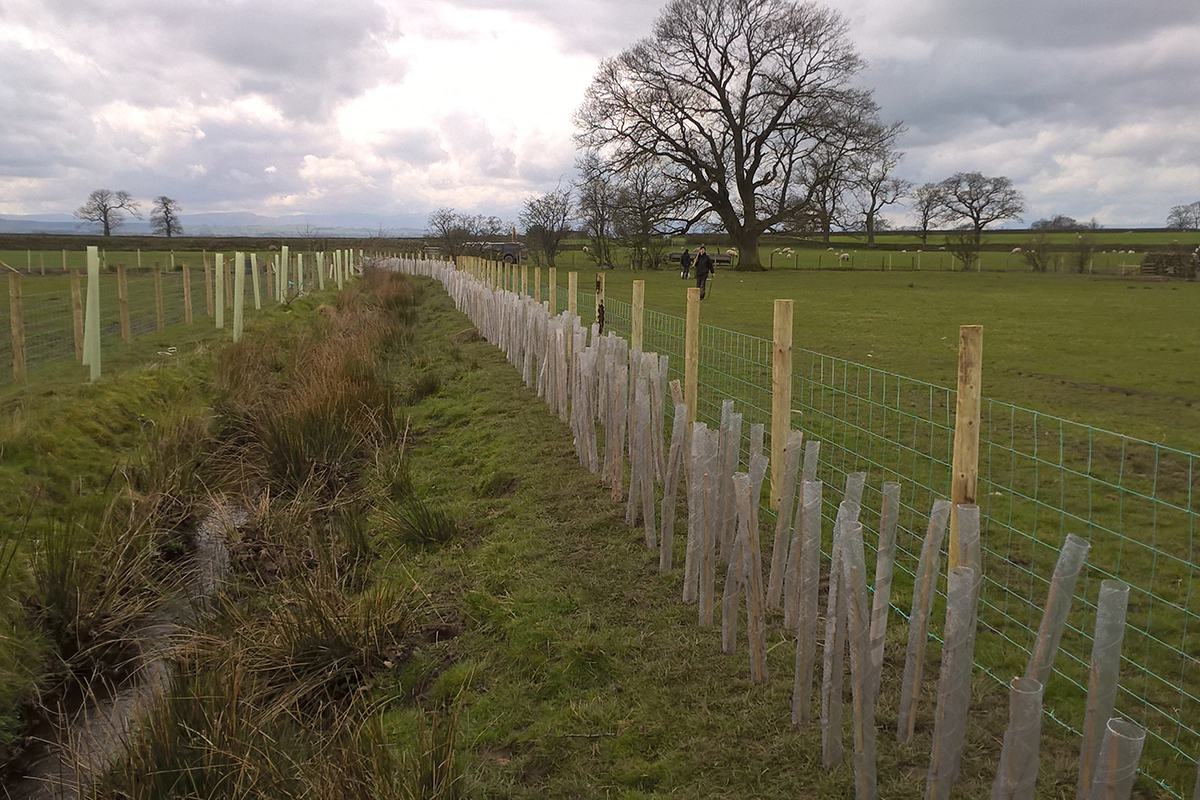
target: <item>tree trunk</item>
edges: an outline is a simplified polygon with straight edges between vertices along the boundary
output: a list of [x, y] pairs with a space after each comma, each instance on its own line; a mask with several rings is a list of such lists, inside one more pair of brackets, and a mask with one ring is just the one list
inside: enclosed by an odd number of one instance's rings
[[762, 271], [766, 269], [762, 264], [759, 252], [758, 244], [761, 233], [748, 231], [744, 229], [733, 234], [733, 242], [739, 253], [735, 270], [740, 271]]
[[874, 214], [867, 214], [865, 222], [866, 230], [868, 238], [867, 246], [873, 246], [875, 242], [875, 233]]

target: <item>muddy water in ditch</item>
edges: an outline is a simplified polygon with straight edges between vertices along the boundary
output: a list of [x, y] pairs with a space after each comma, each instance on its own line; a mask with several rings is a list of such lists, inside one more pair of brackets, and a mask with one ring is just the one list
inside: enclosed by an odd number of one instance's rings
[[11, 779], [0, 789], [4, 796], [21, 800], [73, 800], [87, 795], [88, 789], [121, 752], [127, 740], [150, 709], [170, 689], [174, 659], [185, 631], [194, 627], [230, 568], [224, 533], [230, 527], [241, 527], [248, 517], [243, 510], [225, 506], [212, 511], [194, 529], [194, 551], [182, 576], [182, 587], [170, 601], [140, 629], [138, 637], [142, 663], [132, 677], [117, 686], [96, 688], [63, 700], [61, 711], [46, 715], [35, 730], [36, 743], [27, 759], [24, 776]]

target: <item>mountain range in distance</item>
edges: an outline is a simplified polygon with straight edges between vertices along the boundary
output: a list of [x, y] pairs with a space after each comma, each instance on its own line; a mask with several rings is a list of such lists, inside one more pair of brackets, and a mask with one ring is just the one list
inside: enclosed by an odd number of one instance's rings
[[[248, 212], [210, 212], [180, 215], [184, 236], [216, 236], [285, 237], [308, 236], [362, 238], [381, 235], [394, 238], [420, 237], [424, 235], [427, 213], [408, 213], [388, 215], [353, 213], [306, 215], [266, 216]], [[0, 215], [0, 234], [72, 234], [96, 236], [100, 226], [84, 223], [69, 214], [45, 214], [41, 215]], [[151, 235], [151, 225], [147, 219], [127, 218], [115, 232], [127, 235]]]

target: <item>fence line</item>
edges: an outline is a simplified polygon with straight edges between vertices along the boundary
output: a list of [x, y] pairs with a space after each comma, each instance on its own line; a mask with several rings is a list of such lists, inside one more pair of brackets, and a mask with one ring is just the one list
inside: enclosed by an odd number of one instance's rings
[[[1180, 797], [1195, 773], [1200, 732], [1200, 641], [1195, 632], [1200, 600], [1192, 591], [1200, 482], [1199, 456], [983, 397], [981, 404], [977, 494], [981, 515], [983, 581], [979, 601], [979, 631], [974, 650], [977, 667], [1003, 685], [1022, 671], [1032, 651], [1058, 553], [1070, 533], [1091, 541], [1091, 551], [1078, 582], [1052, 679], [1048, 680], [1043, 705], [1046, 715], [1077, 735], [1083, 728], [1093, 631], [1101, 582], [1116, 578], [1131, 586], [1116, 711], [1148, 731], [1140, 771], [1172, 796]], [[792, 420], [811, 439], [821, 440], [820, 472], [827, 485], [841, 486], [853, 472], [869, 473], [860, 520], [868, 530], [878, 524], [884, 481], [901, 481], [902, 490], [896, 546], [896, 598], [910, 592], [929, 507], [951, 493], [957, 391], [807, 350], [794, 350]], [[734, 399], [749, 425], [771, 423], [771, 340], [702, 324], [697, 419], [717, 428], [723, 400]], [[669, 378], [683, 380], [685, 321], [647, 309], [642, 316], [643, 349], [670, 356]], [[606, 329], [630, 338], [634, 324], [633, 305], [607, 296], [602, 303]], [[586, 324], [598, 316], [594, 293], [585, 290], [574, 297], [577, 312]], [[558, 284], [554, 305], [567, 308], [566, 288]], [[505, 276], [490, 266], [483, 275], [494, 286]], [[836, 515], [836, 499], [826, 498], [824, 513], [829, 520]], [[939, 603], [946, 599], [943, 577]]]
[[[220, 255], [224, 255], [225, 282], [230, 288], [225, 297], [215, 298], [223, 310], [228, 310], [232, 329], [235, 254], [205, 253], [202, 260], [182, 256], [172, 260], [175, 271], [161, 271], [157, 262], [144, 264], [140, 273], [123, 269], [128, 300], [120, 302], [118, 287], [122, 277], [103, 268], [97, 276], [99, 295], [99, 340], [107, 347], [122, 340], [122, 317], [127, 314], [129, 332], [134, 337], [167, 327], [195, 323], [197, 318], [212, 324], [215, 287], [208, 277]], [[8, 337], [0, 336], [0, 386], [23, 381], [25, 371], [81, 356], [82, 324], [76, 325], [72, 291], [63, 268], [57, 268], [59, 253], [54, 251], [50, 278], [23, 277], [15, 269], [9, 272], [10, 291], [0, 299], [0, 328], [12, 331]], [[287, 291], [264, 296], [267, 305], [283, 302], [324, 285], [326, 279], [337, 280], [340, 285], [351, 270], [360, 270], [364, 252], [347, 250], [315, 254], [303, 263], [303, 273], [294, 267], [303, 254], [288, 255], [284, 252], [261, 260], [247, 258], [243, 296], [250, 291], [246, 284], [281, 287], [281, 275]], [[78, 270], [75, 252], [63, 251], [60, 262], [66, 266], [70, 252], [72, 270]], [[85, 268], [80, 277], [81, 296], [87, 296], [88, 274]], [[253, 313], [255, 298], [248, 298], [246, 313]], [[49, 290], [38, 289], [43, 282], [55, 286]], [[14, 297], [19, 297], [19, 305], [14, 310]]]

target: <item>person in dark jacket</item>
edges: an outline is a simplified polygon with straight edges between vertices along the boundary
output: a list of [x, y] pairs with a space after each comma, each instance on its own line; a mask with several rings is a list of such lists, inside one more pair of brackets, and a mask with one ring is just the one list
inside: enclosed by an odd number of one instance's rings
[[690, 269], [692, 264], [692, 257], [686, 248], [682, 252], [680, 259], [682, 269], [681, 278], [686, 280], [689, 276]]
[[701, 299], [705, 298], [706, 290], [706, 284], [709, 276], [713, 269], [713, 261], [711, 257], [707, 255], [705, 247], [701, 245], [698, 250], [694, 262], [697, 287], [701, 290]]

